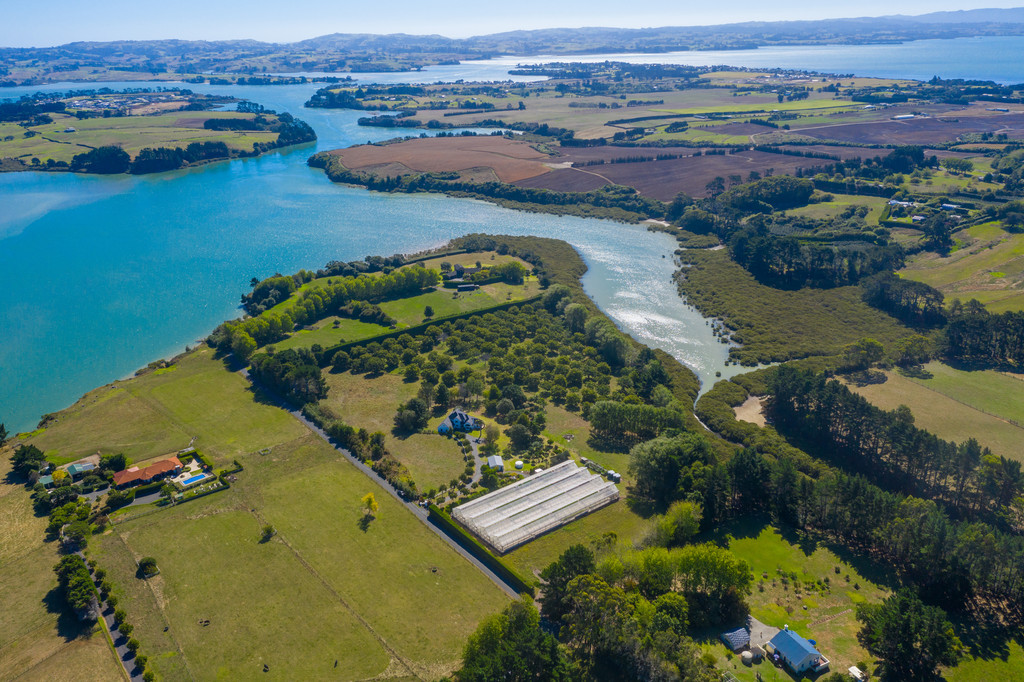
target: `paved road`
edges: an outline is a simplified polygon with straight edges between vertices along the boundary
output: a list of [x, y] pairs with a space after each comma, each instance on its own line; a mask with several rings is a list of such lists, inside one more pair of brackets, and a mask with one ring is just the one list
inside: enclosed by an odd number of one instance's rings
[[[133, 502], [125, 506], [127, 507], [152, 503], [159, 501], [161, 497], [160, 491], [158, 490], [146, 495], [136, 497]], [[111, 489], [108, 487], [101, 490], [94, 491], [89, 493], [84, 493], [79, 496], [94, 502], [104, 495], [110, 492]]]
[[[295, 409], [252, 378], [246, 368], [239, 372], [257, 387], [280, 408], [287, 411], [339, 452], [360, 471], [370, 478], [413, 513], [420, 521], [452, 547], [456, 551], [482, 572], [501, 589], [513, 598], [518, 598], [519, 593], [510, 585], [459, 544], [440, 528], [431, 522], [427, 510], [415, 503], [404, 499], [395, 488], [350, 452], [333, 441], [328, 434], [302, 414], [300, 410]], [[479, 473], [480, 463], [477, 455], [477, 473]], [[476, 450], [474, 445], [474, 455]]]
[[[114, 608], [109, 606], [105, 601], [99, 600], [101, 615], [100, 619], [108, 631], [113, 642], [115, 651], [120, 663], [124, 669], [127, 677], [133, 682], [142, 682], [143, 674], [134, 663], [135, 657], [126, 646], [128, 638], [120, 633], [116, 628], [114, 617]], [[93, 569], [89, 568], [98, 592], [100, 581], [95, 577]], [[77, 553], [84, 561], [86, 558], [82, 551], [78, 551]]]

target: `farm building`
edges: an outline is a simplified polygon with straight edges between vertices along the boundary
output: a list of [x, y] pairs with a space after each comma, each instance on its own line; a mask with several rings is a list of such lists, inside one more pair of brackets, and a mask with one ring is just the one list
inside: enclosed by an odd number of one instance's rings
[[738, 652], [747, 648], [750, 643], [750, 631], [745, 627], [741, 627], [728, 631], [721, 634], [720, 638], [724, 644], [734, 652]]
[[472, 417], [460, 410], [456, 409], [438, 426], [438, 434], [446, 435], [454, 431], [467, 432], [477, 431], [483, 428], [483, 424], [482, 420]]
[[504, 465], [503, 461], [501, 457], [497, 455], [490, 455], [486, 461], [488, 466], [498, 471], [504, 471]]
[[499, 553], [503, 553], [619, 499], [619, 492], [614, 484], [569, 460], [455, 508], [452, 515], [460, 523]]
[[783, 662], [797, 675], [809, 670], [818, 673], [828, 670], [829, 663], [828, 659], [818, 652], [813, 644], [786, 626], [773, 637], [769, 643], [773, 655]]

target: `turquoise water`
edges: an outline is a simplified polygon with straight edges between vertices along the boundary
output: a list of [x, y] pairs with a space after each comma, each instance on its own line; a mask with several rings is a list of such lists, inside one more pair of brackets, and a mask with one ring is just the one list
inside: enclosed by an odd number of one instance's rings
[[[724, 365], [728, 348], [717, 342], [703, 318], [679, 299], [671, 282], [673, 241], [664, 235], [613, 222], [521, 213], [478, 202], [428, 195], [387, 195], [334, 185], [304, 163], [312, 151], [390, 138], [394, 131], [356, 126], [357, 111], [304, 110], [301, 105], [318, 86], [189, 86], [197, 91], [230, 93], [306, 119], [319, 133], [318, 143], [280, 153], [152, 176], [110, 178], [67, 174], [17, 173], [0, 175], [0, 419], [12, 430], [30, 430], [42, 414], [61, 409], [90, 389], [125, 375], [157, 358], [173, 355], [209, 332], [218, 322], [238, 316], [237, 300], [251, 278], [322, 266], [326, 261], [425, 249], [467, 232], [531, 234], [562, 238], [575, 246], [590, 266], [583, 285], [600, 307], [636, 338], [664, 349], [691, 366], [706, 383], [738, 370]], [[1024, 47], [1024, 37], [986, 40], [923, 41], [899, 46], [772, 48], [754, 51], [633, 56], [630, 60], [814, 68], [883, 76], [988, 78], [1010, 82], [1024, 80], [1014, 60]], [[500, 78], [509, 65], [527, 57], [428, 69], [414, 74], [359, 74], [361, 80], [429, 82], [440, 79]], [[74, 84], [2, 90], [3, 97], [16, 97], [29, 92], [93, 86]], [[107, 83], [109, 88], [168, 85], [159, 83]], [[588, 59], [622, 58], [605, 54]]]
[[[516, 212], [482, 202], [452, 199], [438, 195], [390, 195], [335, 185], [304, 162], [316, 147], [310, 145], [280, 153], [157, 175], [108, 178], [67, 174], [19, 173], [0, 175], [0, 205], [15, 208], [0, 215], [0, 377], [0, 419], [16, 430], [31, 429], [41, 414], [65, 407], [89, 389], [126, 375], [156, 358], [172, 355], [205, 335], [219, 322], [239, 315], [237, 303], [250, 278], [321, 266], [331, 260], [423, 250], [469, 232], [545, 235], [564, 239], [576, 246], [590, 266], [584, 285], [597, 302], [635, 337], [666, 349], [698, 368], [706, 380], [723, 364], [727, 350], [715, 341], [701, 317], [678, 298], [672, 284], [672, 238], [614, 222]], [[330, 148], [387, 137], [391, 131], [356, 126], [357, 111], [300, 111], [313, 86], [256, 89], [259, 101], [275, 108], [293, 111], [311, 122], [321, 136], [317, 147]]]

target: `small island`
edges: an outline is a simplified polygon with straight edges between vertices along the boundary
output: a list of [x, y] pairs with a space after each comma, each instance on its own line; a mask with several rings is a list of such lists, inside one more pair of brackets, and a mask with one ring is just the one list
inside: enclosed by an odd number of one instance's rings
[[106, 174], [128, 173], [141, 174], [171, 170], [226, 159], [255, 156], [282, 147], [314, 141], [317, 136], [310, 126], [286, 113], [278, 114], [252, 102], [237, 102], [236, 111], [215, 111], [211, 109], [236, 101], [232, 98], [196, 94], [186, 89], [112, 92], [104, 89], [23, 98], [15, 103], [0, 103], [0, 171], [43, 170]]

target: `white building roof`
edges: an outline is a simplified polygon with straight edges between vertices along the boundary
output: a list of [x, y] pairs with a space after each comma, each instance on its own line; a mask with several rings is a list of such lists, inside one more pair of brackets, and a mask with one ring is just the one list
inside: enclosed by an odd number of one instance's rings
[[618, 487], [569, 460], [542, 472], [459, 506], [453, 510], [453, 517], [481, 539], [500, 553], [527, 542], [550, 530], [561, 526], [617, 500], [619, 496]]

